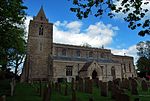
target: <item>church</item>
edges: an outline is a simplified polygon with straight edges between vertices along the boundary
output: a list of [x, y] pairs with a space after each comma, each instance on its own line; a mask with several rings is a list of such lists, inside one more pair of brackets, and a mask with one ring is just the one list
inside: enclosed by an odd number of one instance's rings
[[28, 35], [26, 56], [21, 76], [21, 81], [23, 82], [27, 81], [27, 82], [31, 81], [44, 80], [51, 80], [55, 82], [62, 81], [60, 80], [66, 79], [69, 83], [72, 79], [72, 78], [76, 79], [81, 78], [85, 78], [96, 79], [96, 78], [105, 82], [110, 81], [117, 78], [122, 78], [137, 77], [136, 73], [133, 60], [133, 57], [116, 55], [112, 54], [110, 49], [98, 48], [94, 48], [86, 46], [81, 46], [62, 44], [57, 43], [53, 43], [53, 31], [53, 23], [50, 23], [46, 17], [43, 9], [41, 6], [41, 8], [37, 15], [31, 20], [30, 21]]

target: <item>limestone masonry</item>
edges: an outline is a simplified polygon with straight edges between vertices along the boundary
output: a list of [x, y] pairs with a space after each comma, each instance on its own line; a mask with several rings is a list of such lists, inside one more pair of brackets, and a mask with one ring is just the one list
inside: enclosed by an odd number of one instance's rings
[[22, 72], [21, 79], [22, 82], [27, 81], [27, 82], [31, 81], [40, 80], [52, 80], [55, 82], [60, 81], [66, 78], [68, 82], [70, 82], [72, 78], [78, 79], [79, 77], [81, 78], [85, 78], [90, 77], [88, 78], [93, 79], [97, 78], [100, 80], [105, 81], [109, 81], [117, 78], [121, 78], [136, 77], [136, 74], [134, 65], [133, 61], [133, 57], [125, 56], [113, 55], [109, 49], [99, 48], [95, 48], [83, 46], [67, 45], [65, 44], [53, 43], [53, 23], [49, 23], [42, 8], [41, 8], [38, 14], [30, 22], [29, 26], [29, 30], [27, 46], [27, 52], [23, 70]]

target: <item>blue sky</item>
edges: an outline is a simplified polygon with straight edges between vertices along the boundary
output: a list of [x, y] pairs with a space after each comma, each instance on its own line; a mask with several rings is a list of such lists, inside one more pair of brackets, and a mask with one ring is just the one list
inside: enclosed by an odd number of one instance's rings
[[[42, 5], [43, 7], [46, 15], [50, 22], [54, 23], [54, 42], [68, 44], [80, 45], [84, 43], [88, 43], [94, 47], [101, 47], [103, 44], [105, 48], [107, 48], [112, 49], [112, 53], [120, 55], [124, 55], [122, 54], [126, 53], [126, 55], [134, 56], [137, 59], [135, 46], [138, 42], [143, 41], [150, 40], [150, 36], [146, 35], [145, 37], [141, 37], [137, 35], [138, 31], [137, 30], [133, 30], [133, 31], [127, 27], [128, 24], [123, 20], [121, 19], [119, 14], [115, 19], [110, 19], [109, 17], [105, 16], [101, 18], [95, 18], [94, 16], [90, 15], [87, 19], [79, 20], [75, 15], [75, 13], [73, 13], [68, 9], [73, 6], [71, 1], [65, 0], [24, 0], [24, 5], [28, 7], [26, 11], [27, 15], [26, 26], [28, 25], [30, 18], [31, 20], [33, 16], [36, 16]], [[148, 5], [149, 7], [150, 9], [150, 5]]]

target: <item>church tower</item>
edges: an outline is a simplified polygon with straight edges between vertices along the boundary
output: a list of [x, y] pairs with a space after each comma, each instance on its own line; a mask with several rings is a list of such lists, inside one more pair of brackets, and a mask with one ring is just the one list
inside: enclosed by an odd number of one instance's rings
[[30, 21], [29, 28], [28, 36], [27, 49], [27, 54], [24, 67], [23, 72], [21, 77], [22, 81], [46, 80], [50, 79], [52, 76], [52, 60], [53, 36], [53, 24], [48, 22], [48, 20], [45, 15], [43, 8], [42, 6], [38, 14]]

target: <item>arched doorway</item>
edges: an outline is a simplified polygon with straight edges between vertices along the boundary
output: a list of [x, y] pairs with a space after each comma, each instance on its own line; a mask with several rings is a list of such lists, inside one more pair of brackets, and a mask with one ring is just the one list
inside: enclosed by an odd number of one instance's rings
[[97, 77], [97, 73], [95, 69], [92, 73], [92, 79], [96, 79]]

